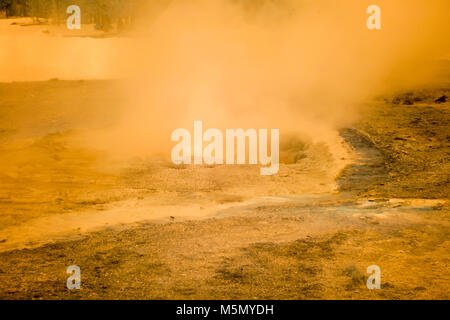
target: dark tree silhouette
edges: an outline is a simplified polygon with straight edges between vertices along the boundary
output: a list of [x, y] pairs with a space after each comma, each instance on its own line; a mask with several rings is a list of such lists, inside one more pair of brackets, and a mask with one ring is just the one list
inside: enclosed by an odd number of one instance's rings
[[6, 16], [7, 19], [8, 17], [11, 9], [12, 1], [13, 0], [0, 0], [0, 12], [5, 12]]

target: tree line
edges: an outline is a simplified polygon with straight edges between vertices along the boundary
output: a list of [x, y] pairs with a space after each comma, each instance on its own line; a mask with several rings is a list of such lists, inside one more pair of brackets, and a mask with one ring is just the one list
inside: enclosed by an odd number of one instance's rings
[[[135, 21], [141, 19], [150, 20], [154, 17], [174, 0], [0, 0], [0, 16], [13, 17], [32, 17], [35, 23], [52, 23], [57, 24], [64, 23], [68, 15], [66, 12], [68, 6], [76, 4], [82, 9], [82, 24], [94, 24], [96, 28], [104, 31], [108, 31], [114, 28], [118, 31], [134, 24]], [[275, 4], [281, 8], [289, 9], [290, 0], [229, 0], [229, 2], [242, 8], [244, 12], [249, 13], [256, 12], [266, 6], [271, 6]]]
[[68, 6], [75, 4], [79, 6], [82, 10], [82, 23], [95, 24], [96, 28], [107, 31], [115, 25], [118, 29], [132, 23], [140, 9], [148, 1], [144, 0], [51, 0], [0, 0], [0, 11], [6, 18], [11, 17], [32, 17], [36, 23], [40, 23], [45, 22], [58, 24], [64, 22], [67, 16], [66, 10]]

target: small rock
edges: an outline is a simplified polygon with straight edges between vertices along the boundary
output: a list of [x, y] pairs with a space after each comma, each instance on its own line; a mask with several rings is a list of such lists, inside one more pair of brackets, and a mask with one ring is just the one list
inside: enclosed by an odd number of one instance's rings
[[414, 290], [419, 291], [424, 291], [427, 289], [425, 287], [417, 286], [419, 287], [415, 287]]
[[448, 96], [444, 95], [435, 100], [435, 103], [445, 103], [447, 101], [447, 97]]
[[392, 100], [393, 105], [394, 104], [400, 104], [401, 101], [400, 98], [396, 97]]
[[386, 288], [394, 288], [394, 285], [388, 282], [385, 283], [381, 285], [383, 286], [381, 287]]
[[406, 98], [403, 102], [403, 105], [413, 105], [413, 102], [411, 100], [407, 99]]

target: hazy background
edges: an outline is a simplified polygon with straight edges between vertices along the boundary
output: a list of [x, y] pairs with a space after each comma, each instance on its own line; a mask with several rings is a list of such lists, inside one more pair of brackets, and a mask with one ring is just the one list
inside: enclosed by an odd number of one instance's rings
[[[129, 10], [135, 10], [134, 19], [124, 32], [105, 37], [71, 37], [71, 31], [54, 31], [50, 25], [44, 34], [41, 28], [11, 26], [1, 19], [0, 44], [0, 81], [31, 81], [53, 79], [124, 79], [119, 91], [125, 101], [120, 117], [114, 125], [87, 134], [85, 142], [118, 155], [142, 155], [156, 152], [166, 154], [171, 147], [170, 134], [176, 128], [183, 127], [192, 130], [193, 120], [203, 120], [204, 128], [280, 128], [282, 133], [293, 132], [305, 139], [327, 142], [333, 154], [341, 152], [337, 128], [351, 124], [358, 116], [359, 105], [368, 98], [404, 87], [426, 83], [437, 71], [430, 67], [430, 62], [448, 57], [449, 44], [445, 37], [449, 29], [448, 15], [450, 3], [442, 0], [378, 1], [244, 0], [163, 0], [138, 4]], [[366, 9], [371, 3], [381, 7], [382, 31], [369, 31], [366, 26]], [[112, 25], [124, 22], [120, 15], [111, 14], [108, 22]], [[24, 33], [10, 32], [22, 28]], [[88, 31], [93, 26], [83, 25]]]

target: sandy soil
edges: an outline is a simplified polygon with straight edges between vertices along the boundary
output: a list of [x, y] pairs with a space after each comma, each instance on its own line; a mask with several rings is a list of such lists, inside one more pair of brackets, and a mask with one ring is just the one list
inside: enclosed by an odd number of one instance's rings
[[[110, 109], [109, 105], [118, 105], [114, 81], [58, 81], [0, 84], [0, 146], [2, 154], [0, 178], [0, 298], [5, 299], [226, 299], [448, 299], [450, 295], [448, 270], [449, 262], [449, 137], [450, 103], [436, 104], [433, 100], [444, 93], [449, 96], [448, 85], [407, 95], [416, 102], [402, 105], [404, 94], [368, 103], [362, 119], [354, 128], [342, 128], [340, 134], [350, 159], [339, 161], [321, 144], [298, 144], [294, 151], [287, 145], [288, 158], [299, 155], [297, 163], [285, 162], [278, 175], [265, 180], [257, 174], [258, 168], [249, 166], [177, 167], [162, 158], [115, 161], [99, 150], [91, 149], [76, 142], [79, 135], [113, 124], [120, 110]], [[81, 266], [83, 288], [77, 292], [66, 290], [66, 267], [73, 264]], [[367, 267], [374, 264], [380, 266], [382, 274], [382, 290], [368, 290], [365, 284]], [[348, 164], [337, 178], [334, 168]], [[62, 98], [67, 95], [77, 97], [73, 102]], [[81, 108], [90, 103], [98, 108]], [[41, 101], [37, 110], [35, 101]]]

